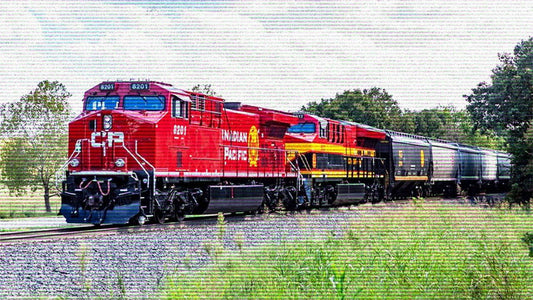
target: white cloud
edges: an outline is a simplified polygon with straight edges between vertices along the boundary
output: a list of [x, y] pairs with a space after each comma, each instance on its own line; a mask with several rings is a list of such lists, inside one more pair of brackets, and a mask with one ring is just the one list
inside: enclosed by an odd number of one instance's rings
[[150, 2], [109, 4], [101, 1], [46, 1], [34, 2], [0, 1], [0, 17], [8, 21], [0, 26], [0, 75], [4, 82], [0, 90], [0, 102], [11, 101], [26, 93], [42, 79], [58, 80], [66, 84], [74, 95], [73, 103], [78, 107], [84, 91], [103, 80], [145, 78], [169, 82], [180, 88], [187, 89], [198, 83], [209, 83], [229, 101], [237, 101], [295, 111], [304, 103], [330, 97], [346, 89], [380, 87], [385, 89], [406, 108], [422, 108], [451, 103], [461, 107], [465, 105], [462, 95], [468, 93], [479, 81], [488, 80], [491, 70], [497, 63], [497, 52], [510, 52], [516, 43], [529, 37], [533, 24], [531, 20], [533, 5], [528, 2], [459, 1], [261, 1], [235, 1], [224, 6], [167, 2], [152, 6]]

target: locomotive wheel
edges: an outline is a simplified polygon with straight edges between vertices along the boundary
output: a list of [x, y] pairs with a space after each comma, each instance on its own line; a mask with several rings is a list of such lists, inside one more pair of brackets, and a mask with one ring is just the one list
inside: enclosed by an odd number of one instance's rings
[[270, 211], [268, 205], [265, 203], [265, 199], [257, 210], [256, 212], [259, 214], [261, 214], [266, 213]]
[[172, 221], [182, 223], [185, 217], [185, 213], [180, 204], [176, 202], [173, 204], [174, 212], [172, 215]]
[[185, 215], [181, 212], [179, 212], [175, 214], [174, 219], [175, 221], [180, 222], [180, 223], [184, 221]]
[[153, 217], [154, 217], [154, 222], [160, 224], [166, 223], [165, 222], [165, 216], [164, 212], [159, 209], [155, 209]]

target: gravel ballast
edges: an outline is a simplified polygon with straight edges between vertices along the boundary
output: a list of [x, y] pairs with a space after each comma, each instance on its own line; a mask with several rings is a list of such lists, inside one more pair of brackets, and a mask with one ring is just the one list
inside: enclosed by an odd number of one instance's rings
[[[43, 298], [54, 297], [95, 299], [94, 298], [143, 298], [157, 297], [166, 275], [178, 269], [204, 267], [210, 260], [206, 250], [220, 233], [214, 218], [200, 222], [186, 222], [179, 228], [154, 230], [143, 232], [125, 232], [94, 236], [90, 236], [3, 245], [0, 249], [0, 296], [4, 298], [24, 297], [33, 298], [39, 297]], [[359, 217], [362, 211], [366, 214], [375, 213], [375, 209], [344, 209], [339, 210], [303, 212], [285, 215], [275, 214], [255, 216], [232, 216], [226, 217], [224, 240], [226, 251], [237, 251], [235, 239], [242, 240], [244, 250], [267, 244], [276, 244], [297, 239], [319, 237], [331, 234], [341, 234], [348, 225]]]

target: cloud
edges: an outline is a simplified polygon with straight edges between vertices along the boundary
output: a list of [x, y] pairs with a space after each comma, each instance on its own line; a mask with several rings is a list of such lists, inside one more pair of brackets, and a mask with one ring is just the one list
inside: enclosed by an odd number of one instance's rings
[[331, 97], [346, 89], [378, 87], [386, 89], [405, 108], [416, 109], [451, 103], [460, 107], [465, 105], [462, 95], [469, 92], [479, 81], [488, 80], [491, 70], [497, 63], [497, 52], [510, 52], [520, 39], [527, 39], [533, 28], [530, 18], [533, 5], [526, 2], [460, 1], [253, 1], [213, 2], [156, 2], [55, 1], [1, 2], [0, 17], [7, 21], [0, 29], [0, 75], [5, 84], [0, 89], [0, 102], [16, 100], [35, 86], [42, 79], [58, 80], [66, 84], [73, 94], [73, 104], [79, 110], [83, 91], [104, 80], [146, 78], [172, 83], [179, 88], [188, 89], [199, 83], [209, 83], [229, 101], [236, 101], [288, 110], [297, 110], [305, 103]]
[[0, 90], [3, 97], [19, 99], [20, 95], [20, 90], [28, 91], [30, 90], [34, 79], [38, 76], [36, 70], [40, 69], [44, 56], [39, 46], [43, 40], [43, 34], [41, 26], [37, 19], [29, 11], [24, 2], [13, 1], [0, 2], [0, 18], [2, 21], [0, 28], [0, 78], [2, 78], [2, 87]]

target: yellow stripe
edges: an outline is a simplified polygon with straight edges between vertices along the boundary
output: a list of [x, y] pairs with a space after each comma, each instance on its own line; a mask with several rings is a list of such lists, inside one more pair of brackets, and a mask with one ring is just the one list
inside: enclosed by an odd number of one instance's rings
[[[323, 177], [324, 175], [329, 178], [346, 178], [347, 173], [346, 171], [328, 170], [314, 170], [310, 171], [302, 170], [301, 173], [303, 175], [311, 175], [311, 177], [318, 178]], [[367, 172], [361, 171], [359, 173], [359, 177], [356, 171], [354, 171], [352, 177], [351, 175], [351, 171], [348, 177], [349, 178], [366, 178], [373, 177], [375, 173], [371, 172]]]
[[337, 154], [352, 156], [375, 156], [375, 150], [371, 150], [360, 148], [348, 148], [341, 145], [337, 145], [321, 143], [286, 143], [285, 147], [287, 151], [296, 151], [301, 154], [309, 152], [319, 152]]
[[428, 177], [426, 176], [395, 176], [395, 180], [400, 181], [427, 181], [428, 179]]

